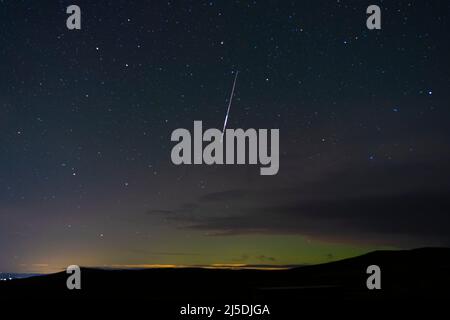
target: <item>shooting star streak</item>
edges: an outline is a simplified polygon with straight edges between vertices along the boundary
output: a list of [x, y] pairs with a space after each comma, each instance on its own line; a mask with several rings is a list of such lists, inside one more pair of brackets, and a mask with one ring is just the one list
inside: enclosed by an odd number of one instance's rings
[[238, 72], [237, 70], [235, 76], [231, 93], [230, 98], [226, 115], [223, 128], [221, 139], [221, 143], [223, 140], [223, 136], [225, 132], [227, 122], [231, 106], [234, 93], [236, 82], [239, 70]]

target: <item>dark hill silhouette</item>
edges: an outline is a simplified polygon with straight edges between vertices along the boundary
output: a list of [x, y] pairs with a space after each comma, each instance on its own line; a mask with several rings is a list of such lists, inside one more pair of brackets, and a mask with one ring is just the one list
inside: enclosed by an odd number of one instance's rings
[[[450, 248], [424, 248], [404, 251], [377, 251], [349, 259], [318, 265], [300, 267], [287, 270], [233, 270], [192, 268], [129, 270], [110, 270], [82, 268], [82, 289], [69, 291], [66, 287], [66, 280], [68, 276], [65, 272], [22, 279], [17, 279], [0, 283], [0, 299], [8, 298], [75, 299], [144, 299], [156, 302], [173, 302], [188, 303], [201, 302], [220, 303], [243, 302], [247, 303], [267, 301], [321, 301], [325, 300], [356, 301], [427, 299], [448, 299], [450, 287]], [[381, 290], [368, 290], [366, 286], [366, 268], [373, 263], [381, 267]]]

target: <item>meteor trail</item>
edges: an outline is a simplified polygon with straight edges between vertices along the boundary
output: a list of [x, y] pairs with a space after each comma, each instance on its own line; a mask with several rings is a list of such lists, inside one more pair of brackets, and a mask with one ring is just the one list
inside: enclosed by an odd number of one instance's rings
[[229, 102], [227, 111], [224, 123], [221, 139], [221, 143], [223, 140], [223, 136], [225, 131], [228, 118], [231, 106], [234, 93], [234, 91], [238, 74], [239, 71], [236, 71], [235, 77], [234, 80]]

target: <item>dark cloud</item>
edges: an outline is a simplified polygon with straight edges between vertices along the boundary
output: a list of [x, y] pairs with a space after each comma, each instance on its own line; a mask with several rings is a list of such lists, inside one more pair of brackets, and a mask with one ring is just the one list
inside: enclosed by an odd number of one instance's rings
[[235, 200], [241, 198], [245, 195], [246, 191], [247, 190], [238, 189], [234, 189], [236, 190], [228, 190], [226, 191], [209, 193], [202, 196], [199, 200], [201, 202], [215, 202], [224, 201]]
[[450, 207], [449, 166], [445, 164], [440, 166], [417, 163], [406, 166], [395, 164], [341, 169], [313, 182], [291, 186], [272, 188], [269, 192], [266, 188], [236, 189], [211, 193], [200, 196], [195, 204], [183, 205], [174, 211], [170, 218], [182, 223], [182, 228], [201, 230], [210, 235], [265, 234], [297, 234], [330, 241], [361, 242], [387, 244], [415, 245], [442, 244], [450, 244]]
[[353, 238], [357, 238], [363, 241], [375, 236], [380, 240], [384, 235], [388, 240], [390, 235], [403, 236], [415, 239], [427, 239], [435, 241], [441, 239], [447, 242], [449, 238], [448, 231], [450, 227], [450, 194], [416, 194], [412, 193], [395, 196], [380, 196], [334, 200], [323, 200], [269, 207], [253, 208], [232, 216], [224, 216], [206, 219], [190, 224], [188, 228], [208, 231], [212, 234], [224, 235], [258, 233], [279, 234], [301, 234], [326, 239], [338, 238], [351, 240]]
[[261, 262], [275, 262], [277, 259], [275, 257], [269, 256], [262, 254], [261, 255], [253, 256], [247, 254], [243, 254], [239, 257], [232, 260], [236, 262], [245, 262], [253, 258]]
[[259, 261], [263, 262], [266, 261], [275, 262], [276, 260], [276, 258], [269, 256], [264, 255], [260, 255], [256, 257]]
[[146, 212], [149, 214], [158, 214], [169, 215], [174, 213], [174, 211], [170, 210], [153, 209], [151, 209]]
[[151, 251], [145, 250], [133, 249], [132, 252], [144, 255], [159, 256], [197, 256], [201, 255], [199, 253], [187, 252], [180, 252], [160, 251]]

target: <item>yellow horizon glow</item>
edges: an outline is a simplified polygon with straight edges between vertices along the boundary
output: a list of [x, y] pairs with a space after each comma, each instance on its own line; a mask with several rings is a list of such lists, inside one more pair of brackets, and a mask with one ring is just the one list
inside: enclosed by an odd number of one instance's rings
[[[81, 268], [102, 269], [132, 270], [133, 269], [180, 269], [187, 268], [210, 269], [246, 270], [287, 270], [296, 266], [279, 266], [275, 265], [271, 266], [263, 265], [265, 266], [238, 264], [216, 263], [218, 264], [204, 265], [195, 265], [173, 264], [123, 264], [101, 265], [102, 266], [94, 265], [90, 265], [80, 266]], [[39, 267], [40, 270], [36, 269], [28, 272], [22, 272], [27, 273], [48, 274], [62, 272], [66, 270], [66, 267], [57, 266], [57, 268], [47, 264], [33, 264], [32, 267]]]

